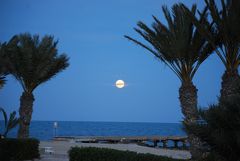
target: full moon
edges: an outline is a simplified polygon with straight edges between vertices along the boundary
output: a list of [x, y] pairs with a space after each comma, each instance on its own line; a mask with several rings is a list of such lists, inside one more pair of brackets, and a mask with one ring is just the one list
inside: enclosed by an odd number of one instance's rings
[[115, 84], [117, 88], [123, 88], [125, 86], [125, 82], [122, 80], [117, 80]]

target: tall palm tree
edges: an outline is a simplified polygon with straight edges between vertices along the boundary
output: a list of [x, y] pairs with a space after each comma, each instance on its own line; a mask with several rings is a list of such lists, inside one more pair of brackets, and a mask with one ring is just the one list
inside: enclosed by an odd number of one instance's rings
[[33, 93], [36, 88], [40, 85], [54, 77], [57, 74], [69, 66], [67, 56], [64, 54], [58, 55], [57, 46], [58, 41], [54, 41], [53, 36], [45, 36], [40, 40], [39, 35], [31, 35], [26, 33], [24, 34], [16, 35], [9, 41], [7, 45], [9, 58], [13, 69], [11, 73], [21, 85], [23, 89], [22, 95], [20, 99], [20, 107], [19, 112], [20, 120], [18, 134], [18, 138], [25, 138], [29, 136], [29, 128], [31, 120], [33, 109], [34, 96]]
[[4, 86], [5, 82], [6, 82], [5, 77], [8, 73], [7, 64], [6, 56], [4, 48], [5, 48], [6, 44], [5, 43], [1, 44], [0, 42], [0, 89]]
[[[240, 22], [240, 1], [238, 0], [226, 0], [228, 1], [221, 0], [222, 10], [218, 12], [218, 9], [216, 5], [215, 0], [205, 0], [206, 4], [209, 9], [212, 18], [215, 24], [215, 27], [218, 32], [218, 38], [220, 39], [221, 43], [221, 44], [218, 48], [217, 54], [221, 60], [225, 67], [225, 71], [222, 77], [222, 84], [220, 100], [224, 100], [223, 99], [233, 95], [239, 94], [240, 92], [236, 87], [236, 82], [240, 81], [240, 77], [238, 71], [238, 70], [240, 63], [240, 28], [239, 30]], [[212, 35], [211, 31], [209, 33]]]
[[[206, 42], [206, 40], [199, 32], [194, 26], [192, 22], [190, 17], [186, 13], [186, 9], [190, 11], [194, 16], [196, 13], [196, 5], [192, 6], [191, 10], [187, 9], [183, 4], [175, 4], [172, 8], [172, 16], [171, 14], [166, 6], [162, 7], [163, 12], [167, 21], [167, 26], [162, 23], [153, 15], [154, 22], [152, 23], [152, 27], [149, 27], [141, 21], [137, 23], [138, 28], [134, 28], [136, 32], [142, 36], [148, 43], [149, 45], [144, 44], [139, 41], [128, 36], [125, 37], [146, 49], [164, 63], [174, 72], [181, 82], [181, 86], [179, 90], [179, 96], [181, 107], [182, 112], [184, 116], [184, 122], [190, 124], [194, 122], [198, 119], [197, 108], [197, 89], [192, 81], [195, 74], [199, 67], [208, 56], [212, 53], [213, 49], [210, 44]], [[191, 152], [193, 157], [199, 157], [198, 149], [200, 145], [199, 140], [195, 137], [189, 134], [189, 140], [191, 144]], [[199, 16], [199, 21], [206, 26], [210, 26], [206, 18], [206, 10]]]
[[[240, 79], [239, 73], [238, 71], [240, 63], [240, 18], [239, 20], [240, 14], [240, 0], [221, 0], [220, 9], [218, 9], [217, 4], [214, 0], [205, 0], [206, 5], [208, 9], [212, 19], [214, 23], [213, 26], [215, 33], [213, 33], [200, 24], [192, 14], [188, 14], [192, 17], [194, 23], [202, 35], [206, 37], [208, 41], [212, 44], [215, 49], [216, 53], [222, 62], [225, 67], [225, 71], [222, 77], [222, 85], [221, 89], [220, 102], [228, 98], [233, 95], [240, 94], [240, 91], [236, 88], [236, 84]], [[219, 41], [221, 43], [215, 43]]]

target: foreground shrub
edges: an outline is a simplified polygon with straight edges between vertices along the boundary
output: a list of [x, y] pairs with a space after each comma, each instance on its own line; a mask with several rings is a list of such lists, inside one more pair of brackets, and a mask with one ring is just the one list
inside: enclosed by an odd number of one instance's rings
[[236, 96], [222, 102], [218, 105], [212, 105], [208, 110], [200, 111], [200, 115], [204, 123], [189, 125], [185, 125], [187, 130], [197, 136], [209, 146], [209, 150], [211, 154], [215, 158], [219, 159], [211, 159], [211, 161], [240, 161], [240, 153], [239, 155], [240, 149], [240, 96]]
[[38, 158], [40, 157], [39, 150], [39, 141], [36, 139], [18, 139], [10, 138], [6, 138], [4, 139], [0, 139], [0, 160], [3, 161], [12, 161], [12, 160], [16, 161], [29, 160], [33, 160], [34, 158]]
[[155, 156], [157, 155], [145, 154], [139, 154], [135, 152], [126, 151], [122, 151], [104, 148], [98, 148], [90, 147], [86, 148], [74, 147], [70, 149], [69, 154], [70, 161], [182, 161], [184, 160], [173, 159], [165, 157]]

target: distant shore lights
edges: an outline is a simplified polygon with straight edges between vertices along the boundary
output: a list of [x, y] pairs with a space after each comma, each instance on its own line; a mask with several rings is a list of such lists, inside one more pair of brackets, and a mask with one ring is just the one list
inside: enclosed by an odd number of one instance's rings
[[117, 80], [115, 84], [117, 88], [121, 88], [125, 87], [125, 82], [122, 80]]

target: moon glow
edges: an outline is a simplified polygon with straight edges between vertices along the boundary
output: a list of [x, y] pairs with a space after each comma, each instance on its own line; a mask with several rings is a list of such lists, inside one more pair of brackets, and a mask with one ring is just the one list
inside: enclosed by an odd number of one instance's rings
[[125, 86], [125, 82], [122, 80], [117, 80], [115, 84], [117, 88], [123, 88]]

